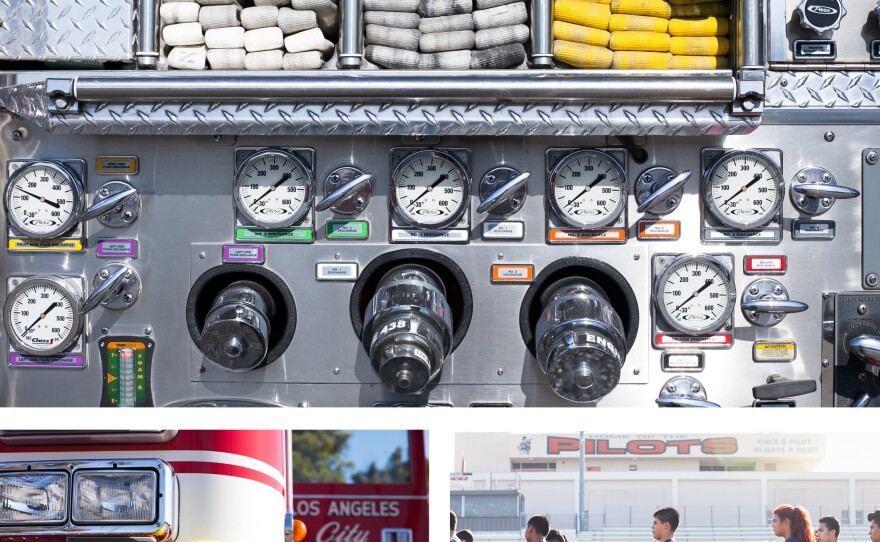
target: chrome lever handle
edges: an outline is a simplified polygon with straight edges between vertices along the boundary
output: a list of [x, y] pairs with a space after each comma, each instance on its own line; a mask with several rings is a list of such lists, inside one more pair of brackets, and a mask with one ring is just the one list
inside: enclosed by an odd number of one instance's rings
[[681, 173], [665, 183], [653, 192], [638, 206], [637, 211], [643, 213], [651, 208], [660, 201], [664, 201], [672, 194], [678, 190], [690, 179], [692, 172], [688, 170]]
[[84, 315], [95, 308], [119, 290], [123, 283], [127, 274], [132, 272], [131, 268], [126, 265], [121, 265], [118, 269], [111, 274], [104, 282], [100, 284], [84, 302], [80, 312]]
[[792, 190], [796, 193], [803, 195], [810, 198], [819, 199], [825, 198], [840, 199], [850, 199], [860, 196], [860, 192], [854, 189], [838, 185], [823, 184], [817, 183], [804, 183], [792, 186]]
[[851, 408], [863, 408], [868, 406], [871, 400], [871, 396], [866, 392], [859, 397], [855, 400], [851, 406]]
[[654, 401], [661, 407], [687, 407], [710, 408], [720, 408], [719, 404], [706, 400], [687, 397], [680, 397], [667, 396], [658, 398]]
[[849, 347], [851, 354], [863, 361], [872, 365], [880, 365], [880, 337], [868, 335], [861, 335], [850, 340]]
[[81, 222], [100, 216], [122, 205], [129, 199], [137, 195], [137, 190], [133, 188], [116, 193], [110, 196], [93, 205], [84, 211], [80, 217]]
[[530, 172], [523, 172], [506, 183], [491, 193], [477, 208], [477, 213], [482, 213], [490, 211], [501, 203], [506, 200], [509, 195], [524, 185], [531, 174]]
[[321, 200], [316, 207], [316, 211], [323, 211], [333, 207], [360, 189], [365, 184], [369, 183], [373, 179], [373, 174], [363, 174], [350, 181], [332, 192]]
[[774, 299], [758, 299], [760, 300], [744, 301], [741, 308], [745, 311], [764, 313], [782, 313], [786, 314], [803, 312], [809, 309], [808, 305], [804, 303], [790, 300]]

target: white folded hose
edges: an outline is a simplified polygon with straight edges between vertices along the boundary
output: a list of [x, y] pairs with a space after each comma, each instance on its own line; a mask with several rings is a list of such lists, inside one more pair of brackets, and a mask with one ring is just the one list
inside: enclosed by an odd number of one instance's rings
[[426, 34], [422, 34], [419, 41], [420, 51], [424, 53], [465, 50], [473, 49], [475, 42], [475, 33], [472, 31], [456, 31], [454, 32], [446, 32]]
[[245, 49], [241, 48], [235, 49], [209, 49], [207, 52], [207, 60], [212, 70], [242, 70], [246, 69], [245, 59], [247, 54]]
[[364, 7], [366, 11], [383, 11], [416, 12], [419, 6], [419, 0], [364, 0]]
[[186, 23], [170, 25], [165, 26], [162, 33], [163, 39], [168, 46], [185, 46], [200, 45], [204, 44], [204, 37], [201, 24], [196, 22], [191, 23]]
[[392, 26], [397, 28], [414, 29], [419, 28], [421, 19], [418, 14], [410, 12], [372, 11], [366, 11], [363, 15], [364, 24], [374, 24], [382, 26]]
[[236, 26], [240, 25], [239, 15], [241, 8], [237, 5], [224, 5], [220, 6], [211, 6], [203, 7], [199, 13], [199, 21], [205, 31], [210, 29]]
[[477, 30], [509, 26], [526, 23], [528, 19], [528, 13], [524, 2], [518, 2], [484, 10], [479, 10], [473, 13], [475, 26]]
[[391, 48], [379, 45], [370, 45], [365, 48], [365, 56], [368, 61], [389, 69], [415, 69], [419, 67], [420, 54], [414, 51]]
[[337, 20], [337, 5], [330, 0], [292, 0], [292, 7], [297, 10], [310, 10], [315, 12], [318, 25], [326, 35], [334, 36], [338, 31]]
[[472, 14], [460, 14], [439, 17], [421, 18], [419, 25], [419, 30], [424, 33], [450, 32], [454, 31], [473, 30], [474, 26]]
[[244, 47], [250, 53], [282, 48], [284, 44], [284, 37], [280, 28], [276, 27], [247, 30], [244, 35]]
[[251, 7], [243, 9], [240, 15], [241, 24], [245, 29], [250, 30], [262, 28], [278, 26], [279, 8], [275, 6], [259, 6], [257, 7]]
[[211, 29], [205, 33], [205, 44], [210, 49], [233, 49], [245, 47], [245, 29], [241, 27], [225, 27], [227, 28]]
[[475, 10], [483, 10], [508, 4], [516, 2], [522, 0], [474, 0], [475, 4]]
[[415, 29], [405, 29], [376, 25], [366, 25], [365, 32], [365, 40], [367, 45], [381, 45], [393, 48], [417, 51], [419, 47], [419, 38], [421, 34], [419, 30]]
[[317, 28], [317, 22], [315, 12], [310, 10], [306, 11], [300, 11], [285, 7], [279, 9], [278, 20], [278, 25], [282, 30], [285, 35], [296, 33], [313, 28]]
[[312, 29], [292, 35], [283, 39], [284, 47], [288, 53], [294, 53], [308, 51], [319, 51], [325, 55], [331, 54], [334, 49], [334, 44], [325, 38], [320, 29]]
[[205, 6], [230, 5], [236, 3], [235, 0], [196, 0], [200, 5]]
[[246, 54], [245, 61], [245, 68], [250, 71], [258, 71], [281, 70], [283, 66], [283, 59], [284, 53], [280, 50], [268, 50], [270, 51], [250, 52]]
[[320, 69], [323, 65], [324, 61], [320, 52], [316, 51], [305, 51], [307, 52], [291, 53], [285, 54], [283, 58], [283, 70], [313, 70]]
[[442, 70], [465, 70], [470, 68], [471, 60], [471, 50], [461, 50], [459, 51], [452, 51], [436, 53], [428, 53], [420, 55], [419, 69]]
[[198, 18], [200, 5], [194, 2], [175, 2], [173, 3], [165, 3], [160, 8], [160, 16], [162, 23], [166, 25], [184, 23], [198, 22]]
[[203, 46], [178, 46], [171, 49], [167, 58], [169, 66], [174, 69], [193, 70], [201, 70], [205, 69], [206, 55], [206, 48]]
[[475, 45], [477, 49], [487, 49], [495, 47], [517, 43], [524, 43], [528, 42], [530, 34], [529, 26], [524, 25], [509, 26], [480, 30], [477, 31], [475, 37]]

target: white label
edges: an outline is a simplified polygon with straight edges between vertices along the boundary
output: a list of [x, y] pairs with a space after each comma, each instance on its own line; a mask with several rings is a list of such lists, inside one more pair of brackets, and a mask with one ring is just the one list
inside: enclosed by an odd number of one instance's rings
[[661, 334], [657, 336], [657, 343], [660, 345], [671, 345], [690, 344], [706, 346], [724, 346], [732, 344], [732, 335], [726, 334], [720, 334], [705, 336], [673, 335], [667, 334]]
[[644, 232], [642, 233], [649, 235], [676, 235], [676, 224], [668, 222], [655, 222], [645, 227]]
[[746, 231], [742, 232], [730, 231], [709, 230], [707, 231], [709, 239], [718, 240], [737, 240], [760, 239], [758, 240], [776, 239], [776, 233], [774, 230]]
[[667, 363], [669, 368], [676, 368], [680, 369], [691, 368], [699, 368], [700, 364], [699, 356], [694, 354], [679, 354], [675, 355], [671, 355], [667, 357]]
[[469, 240], [469, 232], [466, 230], [447, 230], [441, 231], [415, 230], [393, 229], [391, 237], [394, 242], [424, 242], [428, 241], [443, 242], [465, 242]]
[[510, 222], [483, 222], [483, 239], [523, 239], [524, 235], [524, 226], [523, 222], [514, 221]]
[[415, 356], [419, 358], [423, 361], [430, 364], [427, 354], [425, 354], [422, 350], [418, 348], [413, 348], [412, 352]]
[[316, 269], [316, 278], [319, 280], [328, 280], [349, 281], [356, 280], [358, 275], [358, 263], [318, 263]]
[[750, 260], [751, 268], [757, 270], [782, 270], [782, 258], [753, 258]]
[[834, 227], [832, 224], [825, 222], [798, 222], [792, 235], [796, 238], [834, 238]]

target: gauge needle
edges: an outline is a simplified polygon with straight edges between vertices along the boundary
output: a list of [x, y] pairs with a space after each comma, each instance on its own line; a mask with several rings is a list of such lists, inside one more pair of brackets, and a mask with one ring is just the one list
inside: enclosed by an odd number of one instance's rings
[[579, 199], [581, 196], [588, 192], [600, 182], [606, 178], [606, 174], [599, 174], [596, 178], [591, 184], [584, 188], [584, 190], [574, 198], [569, 201], [566, 205], [566, 207], [569, 206]]
[[42, 202], [56, 208], [60, 208], [60, 205], [54, 202], [50, 201], [43, 197], [25, 190], [17, 186], [16, 188], [22, 192], [30, 196], [38, 199]]
[[21, 335], [25, 335], [33, 328], [51, 312], [56, 307], [60, 306], [60, 303], [54, 301], [44, 312], [40, 314], [40, 315]]
[[697, 290], [677, 307], [671, 312], [675, 312], [681, 309], [685, 305], [692, 300], [699, 296], [699, 294], [713, 284], [714, 284], [714, 279], [706, 281], [704, 285]]
[[725, 201], [722, 206], [726, 205], [732, 200], [748, 190], [748, 189], [763, 178], [762, 173], [756, 173], [751, 181], [746, 184], [738, 191], [732, 196]]
[[407, 206], [409, 207], [413, 206], [417, 202], [425, 195], [430, 192], [441, 183], [448, 178], [448, 174], [441, 174], [437, 180], [432, 184]]
[[250, 204], [251, 206], [256, 205], [260, 201], [266, 196], [277, 189], [281, 185], [292, 177], [291, 173], [286, 173], [282, 175], [280, 180], [278, 181], [259, 197]]

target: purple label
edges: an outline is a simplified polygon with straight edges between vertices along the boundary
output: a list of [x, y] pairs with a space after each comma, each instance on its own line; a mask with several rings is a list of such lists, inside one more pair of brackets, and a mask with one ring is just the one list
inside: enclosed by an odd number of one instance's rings
[[223, 245], [223, 263], [241, 262], [250, 263], [264, 263], [264, 247], [261, 245]]
[[32, 356], [15, 354], [11, 354], [9, 358], [9, 365], [23, 367], [60, 367], [81, 368], [85, 366], [83, 356], [76, 355], [56, 356]]
[[138, 241], [130, 239], [103, 239], [98, 241], [96, 248], [97, 257], [129, 257], [136, 258], [138, 254]]

